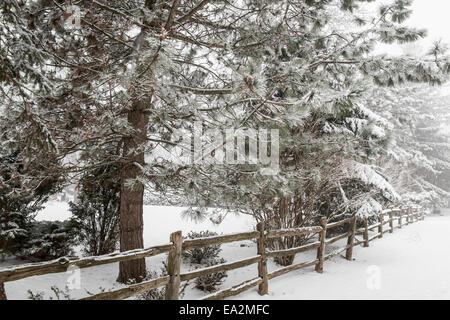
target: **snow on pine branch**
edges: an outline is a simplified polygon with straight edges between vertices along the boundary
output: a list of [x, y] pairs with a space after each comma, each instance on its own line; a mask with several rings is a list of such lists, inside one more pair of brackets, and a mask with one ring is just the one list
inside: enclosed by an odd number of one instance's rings
[[358, 210], [356, 214], [358, 217], [365, 218], [369, 217], [381, 212], [383, 210], [383, 206], [378, 202], [371, 197], [365, 202], [364, 202]]

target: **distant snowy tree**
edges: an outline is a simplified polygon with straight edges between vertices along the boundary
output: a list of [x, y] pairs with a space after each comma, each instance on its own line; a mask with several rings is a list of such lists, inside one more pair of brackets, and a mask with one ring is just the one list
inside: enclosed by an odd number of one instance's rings
[[387, 149], [387, 155], [378, 161], [384, 172], [390, 176], [396, 188], [406, 202], [411, 201], [418, 204], [425, 205], [440, 206], [445, 205], [450, 197], [450, 186], [448, 182], [450, 177], [450, 138], [441, 132], [442, 127], [448, 122], [448, 97], [440, 93], [439, 88], [421, 85], [389, 89], [378, 89], [373, 92], [368, 99], [368, 107], [383, 116], [388, 122], [387, 128], [392, 134], [392, 143]]
[[0, 283], [0, 300], [7, 300], [6, 292], [4, 287], [4, 283], [2, 283], [4, 282]]
[[[365, 96], [373, 86], [391, 86], [409, 82], [443, 83], [449, 70], [445, 53], [421, 58], [403, 57], [373, 56], [371, 50], [377, 42], [392, 43], [407, 43], [422, 37], [424, 32], [404, 27], [400, 24], [410, 15], [410, 1], [394, 1], [380, 9], [378, 17], [360, 13], [357, 5], [364, 7], [363, 3], [345, 1], [339, 9], [335, 2], [317, 4], [313, 10], [293, 24], [302, 35], [266, 48], [259, 63], [251, 63], [246, 67], [251, 73], [252, 92], [263, 91], [266, 101], [247, 98], [247, 103], [240, 108], [234, 103], [234, 112], [216, 115], [212, 119], [207, 119], [204, 130], [247, 127], [256, 128], [278, 129], [280, 133], [280, 172], [273, 176], [263, 176], [259, 167], [250, 165], [198, 166], [184, 173], [184, 179], [188, 181], [183, 191], [191, 195], [191, 201], [200, 206], [214, 206], [254, 215], [259, 221], [265, 221], [268, 228], [285, 228], [317, 224], [321, 216], [333, 218], [356, 214], [374, 214], [384, 205], [398, 201], [400, 196], [375, 161], [385, 153], [390, 138], [384, 125], [388, 122], [364, 106]], [[288, 248], [300, 245], [308, 239], [298, 237], [271, 241], [272, 249]], [[292, 263], [293, 257], [285, 257], [277, 261], [284, 265]], [[290, 24], [287, 29], [294, 29]]]
[[[290, 213], [285, 218], [298, 226], [297, 217], [303, 215], [292, 204], [293, 194], [314, 194], [307, 202], [301, 196], [295, 199], [311, 209], [317, 204], [315, 192], [325, 192], [343, 159], [338, 153], [347, 153], [350, 145], [343, 148], [326, 138], [319, 126], [323, 121], [311, 114], [311, 110], [349, 108], [364, 89], [362, 79], [369, 79], [379, 85], [390, 85], [405, 81], [442, 83], [449, 68], [447, 60], [439, 54], [427, 61], [406, 58], [374, 57], [369, 54], [376, 43], [411, 42], [423, 36], [423, 31], [404, 27], [402, 23], [410, 14], [410, 0], [393, 0], [373, 14], [362, 14], [359, 10], [371, 4], [365, 0], [292, 0], [234, 0], [230, 1], [188, 0], [78, 1], [79, 25], [71, 23], [73, 18], [62, 2], [42, 0], [34, 1], [10, 0], [2, 2], [0, 18], [0, 49], [2, 65], [0, 76], [2, 113], [8, 115], [4, 122], [11, 125], [8, 138], [26, 141], [30, 157], [36, 158], [45, 153], [56, 154], [59, 160], [65, 160], [63, 168], [52, 163], [53, 168], [71, 178], [106, 164], [118, 164], [121, 182], [120, 227], [120, 250], [143, 248], [143, 202], [144, 186], [163, 191], [178, 184], [178, 190], [196, 189], [199, 194], [222, 194], [227, 207], [236, 199], [258, 199], [251, 206], [262, 206], [265, 210]], [[239, 168], [216, 171], [208, 166], [181, 166], [172, 161], [158, 160], [154, 153], [157, 147], [169, 148], [179, 142], [173, 133], [179, 129], [190, 130], [194, 120], [203, 121], [208, 128], [240, 128], [244, 126], [280, 129], [282, 143], [283, 167], [289, 170], [271, 178]], [[146, 276], [145, 259], [121, 262], [118, 281], [141, 280]], [[104, 145], [120, 145], [120, 151], [114, 156], [97, 157]], [[68, 161], [69, 156], [83, 152], [84, 159]]]

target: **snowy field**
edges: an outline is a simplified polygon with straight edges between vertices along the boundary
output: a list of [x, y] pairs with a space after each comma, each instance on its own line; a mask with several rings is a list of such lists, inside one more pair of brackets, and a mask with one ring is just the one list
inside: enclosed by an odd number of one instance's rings
[[[442, 216], [428, 216], [425, 221], [418, 222], [372, 242], [370, 248], [355, 247], [354, 252], [354, 261], [350, 262], [338, 256], [325, 263], [323, 274], [317, 274], [312, 267], [297, 271], [269, 281], [269, 294], [263, 297], [257, 295], [256, 288], [239, 295], [234, 299], [450, 299], [450, 225], [450, 215], [448, 211]], [[255, 223], [250, 217], [229, 215], [221, 225], [217, 226], [208, 221], [197, 224], [179, 217], [183, 208], [146, 206], [144, 215], [145, 247], [168, 243], [170, 233], [181, 229], [185, 235], [190, 231], [211, 230], [220, 234], [252, 230]], [[50, 287], [56, 286], [63, 291], [70, 275], [63, 273], [34, 277], [6, 283], [5, 287], [9, 299], [28, 299], [28, 289], [35, 293], [43, 293], [45, 299], [56, 298]], [[81, 289], [69, 291], [70, 297], [75, 299], [87, 296], [89, 292], [95, 294], [104, 290], [118, 289], [122, 285], [115, 283], [118, 272], [118, 263], [81, 269]], [[256, 255], [256, 246], [251, 240], [222, 245], [221, 256], [229, 262]], [[228, 277], [221, 288], [227, 288], [257, 276], [256, 264], [228, 272]], [[37, 220], [56, 220], [69, 218], [68, 206], [61, 203], [52, 203], [38, 215]], [[166, 254], [155, 257], [147, 258], [147, 268], [159, 272]], [[194, 288], [193, 282], [188, 285], [184, 299], [197, 299], [207, 294]], [[315, 250], [297, 255], [296, 262], [313, 260], [316, 252]], [[327, 247], [327, 252], [343, 246], [346, 239]], [[0, 268], [13, 264], [23, 263], [23, 261], [7, 260], [0, 263]], [[192, 265], [183, 264], [182, 273], [196, 268]], [[268, 266], [269, 272], [279, 268], [270, 260]], [[157, 225], [151, 223], [157, 221]]]

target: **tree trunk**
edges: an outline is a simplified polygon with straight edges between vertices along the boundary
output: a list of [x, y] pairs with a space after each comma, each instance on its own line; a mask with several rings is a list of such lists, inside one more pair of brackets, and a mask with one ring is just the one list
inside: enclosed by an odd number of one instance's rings
[[[120, 218], [120, 251], [124, 251], [143, 248], [143, 206], [144, 186], [136, 180], [142, 172], [139, 166], [144, 166], [145, 162], [144, 157], [145, 155], [143, 147], [146, 141], [147, 128], [149, 119], [145, 109], [151, 107], [143, 102], [138, 102], [133, 104], [132, 110], [128, 111], [128, 122], [136, 131], [134, 134], [123, 139], [124, 158], [128, 161], [122, 166], [121, 181]], [[133, 279], [138, 282], [142, 281], [146, 275], [146, 271], [145, 258], [120, 262], [118, 281], [124, 283], [128, 282]], [[128, 183], [133, 182], [131, 187]], [[128, 153], [132, 150], [131, 154]]]
[[4, 287], [4, 283], [0, 282], [0, 300], [7, 300], [6, 292], [5, 291]]

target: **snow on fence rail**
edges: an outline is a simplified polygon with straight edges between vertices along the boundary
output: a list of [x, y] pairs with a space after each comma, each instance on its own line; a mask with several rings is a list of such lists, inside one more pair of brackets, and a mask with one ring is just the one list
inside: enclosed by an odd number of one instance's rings
[[[423, 210], [416, 208], [400, 209], [384, 210], [377, 218], [378, 222], [372, 225], [368, 225], [368, 219], [354, 217], [331, 223], [326, 218], [322, 218], [320, 226], [273, 230], [265, 231], [264, 222], [259, 223], [255, 231], [217, 236], [183, 241], [181, 230], [171, 234], [169, 244], [99, 256], [76, 259], [61, 258], [56, 260], [40, 263], [34, 263], [0, 269], [0, 288], [4, 288], [2, 283], [39, 275], [62, 272], [66, 272], [68, 267], [73, 266], [84, 268], [111, 263], [148, 257], [168, 253], [168, 275], [129, 286], [109, 292], [105, 292], [87, 297], [81, 300], [112, 300], [125, 299], [162, 286], [166, 287], [166, 300], [177, 300], [181, 281], [186, 281], [217, 272], [231, 270], [258, 263], [258, 277], [229, 288], [211, 294], [202, 298], [207, 300], [216, 299], [223, 299], [240, 293], [256, 286], [260, 295], [268, 293], [268, 280], [298, 269], [314, 266], [317, 272], [322, 273], [324, 262], [345, 251], [347, 260], [352, 260], [353, 247], [363, 244], [364, 247], [369, 247], [369, 243], [378, 238], [382, 238], [384, 234], [394, 232], [394, 220], [398, 221], [396, 228], [401, 228], [405, 225], [424, 219]], [[252, 239], [257, 239], [257, 255], [246, 259], [217, 265], [184, 273], [180, 271], [182, 251], [186, 251], [207, 246]], [[319, 234], [318, 241], [294, 248], [272, 251], [266, 250], [266, 238], [272, 238], [304, 235]], [[315, 260], [300, 263], [281, 268], [270, 273], [267, 272], [267, 259], [275, 257], [288, 256], [315, 249], [317, 249], [317, 256]], [[349, 223], [349, 232], [327, 239], [326, 234], [328, 230], [344, 225]], [[325, 255], [326, 246], [337, 241], [347, 238], [347, 245]], [[369, 237], [369, 231], [377, 228], [377, 233]], [[362, 222], [363, 228], [355, 229], [358, 221]], [[363, 240], [358, 240], [355, 236], [363, 234]], [[0, 291], [0, 298], [6, 299], [6, 295]], [[389, 228], [384, 229], [385, 224], [389, 224]]]

